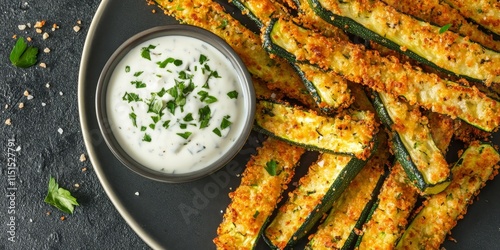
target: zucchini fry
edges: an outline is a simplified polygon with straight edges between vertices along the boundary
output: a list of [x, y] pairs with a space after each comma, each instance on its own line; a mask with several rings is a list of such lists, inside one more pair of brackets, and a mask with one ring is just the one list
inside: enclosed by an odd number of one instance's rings
[[295, 72], [293, 68], [285, 61], [279, 58], [274, 60], [269, 57], [266, 51], [262, 48], [262, 44], [259, 36], [252, 32], [229, 14], [225, 12], [221, 5], [211, 0], [194, 0], [190, 1], [172, 0], [155, 0], [159, 7], [163, 9], [166, 14], [174, 17], [182, 23], [197, 26], [208, 30], [216, 34], [227, 42], [239, 55], [252, 75], [259, 78], [268, 83], [269, 88], [273, 90], [279, 90], [285, 93], [289, 97], [297, 100], [310, 107], [314, 107], [314, 102], [305, 88], [300, 78]]
[[464, 86], [454, 82], [444, 80], [432, 74], [428, 74], [414, 68], [408, 64], [403, 64], [394, 58], [381, 57], [377, 52], [366, 50], [361, 46], [338, 39], [324, 37], [320, 34], [303, 28], [292, 22], [281, 19], [273, 21], [264, 34], [264, 45], [266, 49], [273, 53], [291, 60], [304, 61], [334, 71], [351, 81], [365, 85], [376, 91], [404, 97], [410, 105], [418, 105], [438, 113], [446, 114], [453, 118], [457, 117], [483, 130], [490, 132], [498, 128], [500, 124], [500, 102], [490, 98], [476, 88]]
[[428, 119], [422, 114], [418, 108], [413, 107], [402, 101], [389, 95], [382, 93], [373, 93], [374, 105], [379, 116], [385, 125], [391, 132], [392, 146], [397, 159], [404, 169], [412, 183], [424, 194], [433, 194], [438, 193], [445, 189], [449, 184], [451, 180], [450, 170], [444, 155], [435, 143], [428, 126]]
[[303, 146], [310, 150], [318, 150], [324, 152], [354, 156], [363, 160], [367, 159], [370, 155], [375, 143], [375, 135], [378, 130], [378, 123], [376, 122], [374, 113], [367, 111], [352, 111], [351, 113], [339, 114], [334, 117], [317, 115], [313, 110], [306, 111], [297, 106], [293, 107], [288, 104], [259, 100], [256, 107], [256, 115], [254, 128], [258, 131], [281, 139], [293, 144]]
[[381, 0], [399, 11], [421, 19], [427, 22], [435, 24], [442, 27], [451, 23], [449, 30], [460, 34], [460, 35], [469, 37], [471, 41], [476, 42], [486, 47], [496, 51], [500, 51], [500, 41], [496, 41], [492, 39], [492, 35], [481, 31], [475, 24], [468, 22], [466, 18], [460, 14], [460, 12], [444, 2], [439, 0]]
[[279, 208], [276, 216], [265, 230], [264, 235], [266, 242], [273, 248], [283, 249], [294, 245], [296, 241], [307, 235], [319, 219], [330, 209], [332, 204], [340, 195], [347, 186], [351, 180], [355, 177], [366, 162], [350, 156], [346, 156], [323, 153], [315, 163], [309, 167], [308, 173], [299, 180], [299, 184], [295, 190], [290, 193], [288, 198], [283, 205]]
[[500, 53], [490, 50], [455, 33], [399, 12], [381, 1], [375, 1], [353, 0], [349, 1], [327, 0], [309, 0], [314, 11], [325, 20], [349, 32], [368, 40], [372, 40], [408, 56], [413, 59], [438, 69], [444, 72], [460, 76], [472, 81], [484, 82], [486, 86], [490, 86], [491, 82], [500, 82]]
[[[376, 246], [380, 249], [393, 249], [408, 224], [408, 219], [412, 210], [413, 210], [419, 197], [418, 191], [411, 183], [399, 162], [396, 162], [392, 168], [389, 175], [383, 184], [380, 193], [369, 217], [367, 221], [363, 226], [362, 234], [358, 239], [356, 243], [358, 249], [370, 249]], [[448, 148], [452, 135], [448, 132], [453, 130], [453, 125], [451, 121], [446, 122], [434, 120], [440, 118], [440, 115], [433, 115], [429, 115], [431, 120], [429, 124], [434, 138], [440, 138], [444, 139], [438, 144], [440, 150], [444, 152]]]
[[[298, 63], [290, 61], [289, 63], [294, 67], [301, 78], [309, 93], [323, 112], [328, 113], [338, 112], [352, 104], [353, 100], [347, 85], [347, 81], [342, 77], [332, 72], [326, 72], [312, 65], [302, 63]], [[233, 0], [232, 3], [239, 8], [261, 27], [267, 26], [273, 17], [290, 16], [284, 11], [284, 7], [269, 0]]]
[[498, 1], [488, 0], [443, 0], [454, 8], [459, 10], [462, 15], [473, 20], [480, 25], [500, 36], [500, 4]]
[[480, 189], [484, 186], [486, 181], [497, 174], [499, 166], [497, 165], [500, 160], [500, 156], [491, 144], [481, 144], [476, 141], [465, 151], [453, 168], [453, 172], [454, 178], [450, 186], [441, 193], [431, 196], [425, 201], [423, 207], [418, 213], [409, 226], [398, 243], [396, 249], [438, 249], [445, 239], [450, 230], [457, 224], [457, 220], [466, 213], [467, 206], [473, 201], [473, 197], [478, 194]]
[[[243, 173], [240, 186], [234, 191], [229, 194], [231, 201], [224, 214], [222, 223], [218, 227], [217, 232], [218, 236], [213, 240], [218, 249], [253, 249], [257, 242], [262, 229], [280, 200], [283, 192], [294, 174], [295, 168], [305, 150], [299, 147], [293, 146], [281, 141], [270, 138], [263, 143], [262, 147], [257, 150], [257, 155], [253, 156], [247, 164]], [[271, 167], [273, 171], [268, 171]], [[275, 164], [271, 166], [268, 164]]]
[[387, 144], [387, 136], [385, 132], [381, 131], [379, 135], [380, 144], [373, 156], [369, 159], [367, 163], [340, 196], [334, 203], [326, 219], [319, 225], [317, 230], [313, 235], [309, 236], [309, 241], [305, 248], [310, 250], [323, 249], [352, 249], [357, 238], [357, 234], [365, 220], [373, 204], [376, 199], [386, 175], [386, 166], [390, 153]]

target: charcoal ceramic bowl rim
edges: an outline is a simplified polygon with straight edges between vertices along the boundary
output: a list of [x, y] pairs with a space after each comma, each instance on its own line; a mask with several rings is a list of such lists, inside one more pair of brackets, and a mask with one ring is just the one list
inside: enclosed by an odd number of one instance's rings
[[[251, 132], [254, 120], [256, 103], [255, 92], [252, 83], [252, 78], [241, 59], [231, 46], [222, 39], [213, 33], [201, 28], [184, 24], [174, 24], [162, 26], [154, 27], [138, 33], [127, 40], [113, 53], [104, 66], [99, 77], [96, 90], [96, 107], [97, 121], [105, 142], [115, 157], [130, 170], [142, 176], [156, 181], [172, 183], [179, 183], [193, 181], [207, 176], [219, 170], [232, 160], [242, 148]], [[107, 117], [106, 98], [107, 87], [112, 74], [117, 65], [130, 50], [146, 41], [163, 36], [185, 36], [201, 40], [211, 45], [225, 56], [230, 61], [236, 72], [240, 86], [242, 91], [242, 95], [246, 109], [245, 117], [240, 122], [244, 123], [241, 133], [229, 149], [212, 163], [198, 170], [186, 173], [180, 173], [176, 174], [160, 172], [147, 167], [138, 162], [125, 152], [114, 136]]]

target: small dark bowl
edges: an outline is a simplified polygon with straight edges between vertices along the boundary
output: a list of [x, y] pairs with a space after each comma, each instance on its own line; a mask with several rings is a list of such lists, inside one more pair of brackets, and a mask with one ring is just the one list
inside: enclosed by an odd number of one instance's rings
[[[251, 76], [240, 58], [232, 48], [223, 40], [216, 35], [206, 30], [193, 26], [180, 24], [157, 27], [146, 30], [135, 35], [122, 44], [112, 55], [102, 70], [98, 83], [96, 93], [96, 110], [99, 127], [104, 137], [106, 143], [117, 159], [124, 165], [134, 172], [140, 175], [156, 181], [175, 183], [191, 181], [210, 175], [225, 166], [241, 149], [245, 143], [252, 129], [254, 118], [256, 101]], [[141, 164], [130, 156], [125, 151], [120, 145], [113, 134], [107, 115], [106, 100], [106, 94], [110, 78], [116, 66], [129, 51], [142, 43], [154, 38], [173, 35], [178, 36], [185, 36], [201, 40], [213, 46], [229, 59], [237, 74], [239, 83], [242, 91], [241, 95], [243, 98], [247, 111], [244, 117], [240, 122], [244, 123], [243, 131], [232, 145], [229, 150], [214, 162], [198, 170], [186, 173], [166, 173], [157, 171]]]

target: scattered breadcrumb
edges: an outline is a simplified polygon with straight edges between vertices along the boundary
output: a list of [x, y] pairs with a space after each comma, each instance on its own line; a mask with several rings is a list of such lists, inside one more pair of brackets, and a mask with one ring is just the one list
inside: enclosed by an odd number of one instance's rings
[[42, 29], [38, 28], [35, 29], [36, 33], [41, 34], [42, 33]]
[[47, 212], [46, 213], [47, 216], [51, 214], [51, 212], [49, 211]]
[[81, 169], [82, 172], [86, 172], [87, 170], [87, 168], [85, 167]]
[[24, 25], [18, 25], [18, 29], [22, 31], [26, 29], [26, 25], [22, 24]]
[[46, 88], [49, 88], [50, 87], [50, 83], [48, 81], [45, 85]]
[[58, 133], [61, 134], [63, 133], [63, 129], [62, 128], [58, 128]]
[[42, 37], [45, 41], [48, 37], [49, 39], [49, 35], [46, 31], [45, 33], [43, 33]]
[[27, 100], [32, 100], [34, 97], [32, 95], [28, 95], [27, 98]]
[[65, 216], [61, 216], [60, 219], [62, 221], [63, 221], [67, 218]]
[[25, 97], [26, 95], [26, 97], [30, 95], [29, 91], [27, 90], [26, 89], [23, 93]]
[[139, 196], [139, 192], [135, 192], [135, 195], [138, 196]]
[[79, 188], [80, 186], [80, 184], [76, 183], [75, 182], [74, 187]]
[[75, 32], [79, 32], [81, 28], [79, 27], [81, 26], [75, 25], [73, 28], [73, 29]]
[[5, 124], [7, 125], [11, 125], [12, 124], [11, 119], [12, 118], [8, 118], [5, 120]]
[[52, 26], [52, 31], [56, 31], [54, 30], [59, 29], [59, 27], [55, 22]]
[[20, 102], [18, 106], [19, 108], [20, 109], [24, 108], [24, 103], [21, 102], [21, 104]]
[[43, 102], [41, 104], [43, 107], [47, 105], [45, 104], [47, 103]]
[[16, 152], [19, 152], [21, 150], [21, 146], [19, 146], [16, 148]]
[[27, 37], [26, 39], [29, 43], [30, 41], [31, 43], [32, 39], [31, 37]]
[[81, 154], [79, 160], [80, 158], [80, 162], [82, 162], [86, 161], [86, 157], [85, 154]]
[[47, 47], [45, 48], [44, 48], [43, 52], [46, 53], [50, 53], [51, 50]]
[[61, 92], [60, 90], [59, 95], [61, 95], [62, 97], [63, 93], [62, 90]]
[[9, 107], [9, 105], [7, 103], [5, 106], [5, 109], [8, 109]]
[[43, 20], [41, 21], [37, 21], [34, 26], [34, 28], [40, 28], [44, 27], [44, 26], [46, 22], [47, 21]]
[[43, 68], [47, 68], [47, 67], [46, 63], [42, 62], [39, 64], [39, 67]]

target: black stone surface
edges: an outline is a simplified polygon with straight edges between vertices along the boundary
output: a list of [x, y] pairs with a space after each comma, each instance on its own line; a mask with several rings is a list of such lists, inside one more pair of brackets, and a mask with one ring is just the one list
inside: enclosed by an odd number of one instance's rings
[[[88, 29], [100, 2], [99, 0], [88, 0], [80, 1], [68, 0], [24, 1], [0, 0], [0, 171], [0, 249], [148, 249], [147, 245], [137, 236], [118, 213], [106, 195], [94, 172], [90, 160], [80, 161], [80, 156], [86, 152], [82, 137], [78, 113], [77, 96], [78, 74], [82, 50]], [[33, 38], [31, 44], [40, 49], [38, 63], [46, 63], [46, 69], [37, 65], [27, 69], [13, 67], [8, 58], [12, 47], [15, 43], [14, 35]], [[67, 215], [43, 202], [46, 193], [49, 176], [55, 177], [61, 186], [71, 191], [80, 203], [73, 215]], [[46, 21], [42, 34], [38, 34], [33, 26], [40, 20]], [[15, 171], [9, 173], [8, 163], [15, 159], [16, 166]], [[25, 25], [31, 23], [31, 27], [21, 31], [17, 25]], [[34, 98], [30, 99], [23, 94], [26, 90]], [[77, 33], [73, 29], [74, 25], [82, 28]], [[59, 25], [58, 29], [52, 31], [52, 24]], [[11, 119], [11, 125], [4, 124], [7, 119]], [[50, 36], [46, 39], [42, 39], [45, 32]], [[49, 54], [42, 51], [46, 48], [50, 48]], [[9, 140], [15, 140], [14, 145], [9, 145]]]

